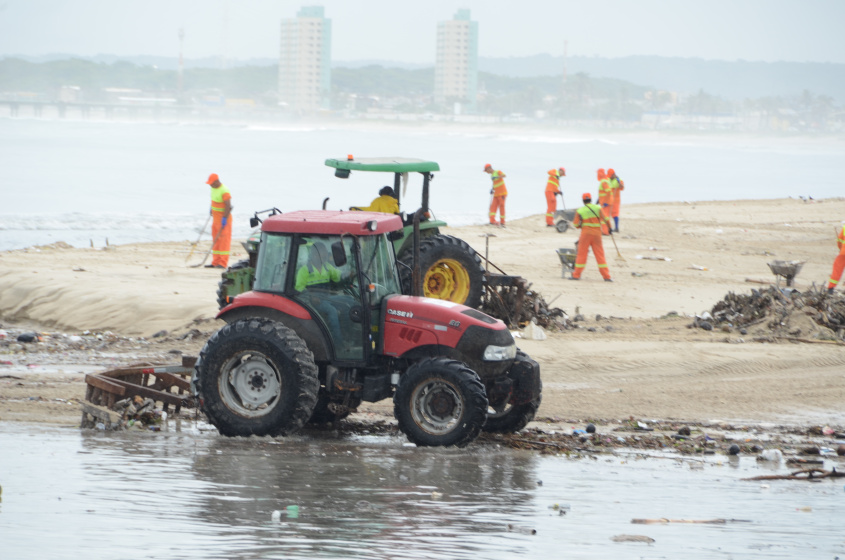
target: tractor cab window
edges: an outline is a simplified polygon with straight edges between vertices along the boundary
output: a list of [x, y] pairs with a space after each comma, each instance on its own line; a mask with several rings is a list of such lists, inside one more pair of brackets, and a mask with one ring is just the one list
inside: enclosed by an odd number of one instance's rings
[[261, 243], [263, 248], [259, 255], [259, 259], [257, 263], [254, 289], [260, 291], [281, 293], [284, 289], [288, 271], [288, 265], [291, 249], [292, 237], [288, 235], [270, 234], [264, 233]]
[[295, 297], [310, 309], [323, 324], [330, 338], [337, 358], [352, 360], [363, 359], [363, 334], [360, 319], [361, 304], [360, 293], [356, 286], [358, 275], [352, 252], [353, 239], [349, 237], [329, 236], [303, 236], [299, 238], [293, 285]]
[[384, 297], [388, 295], [402, 293], [397, 275], [393, 245], [382, 236], [368, 236], [359, 238], [361, 249], [361, 260], [365, 281], [372, 285], [374, 289], [370, 295], [370, 304], [374, 306], [380, 304]]

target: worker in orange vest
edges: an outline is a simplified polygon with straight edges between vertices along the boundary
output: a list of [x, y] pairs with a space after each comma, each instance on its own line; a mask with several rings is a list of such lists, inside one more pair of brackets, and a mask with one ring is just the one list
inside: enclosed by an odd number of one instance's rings
[[212, 263], [205, 268], [227, 268], [230, 253], [232, 229], [231, 218], [231, 195], [229, 189], [221, 183], [217, 174], [212, 172], [206, 183], [211, 186], [211, 197], [212, 235], [214, 240], [212, 250]]
[[545, 194], [547, 204], [546, 223], [547, 227], [554, 227], [554, 215], [556, 211], [556, 202], [558, 194], [562, 197], [560, 186], [560, 177], [565, 176], [565, 169], [561, 167], [557, 169], [552, 169], [548, 171], [548, 177]]
[[609, 235], [610, 231], [609, 222], [609, 218], [611, 214], [612, 193], [611, 190], [610, 183], [604, 169], [597, 169], [597, 178], [599, 182], [598, 195], [598, 200], [603, 216], [607, 217], [607, 222], [602, 221], [601, 230], [603, 235]]
[[611, 208], [611, 217], [613, 218], [614, 226], [613, 230], [617, 233], [619, 232], [619, 217], [621, 201], [621, 191], [624, 190], [624, 183], [615, 173], [614, 169], [611, 168], [607, 170], [607, 176], [610, 183], [612, 197]]
[[[491, 193], [492, 197], [489, 213], [489, 223], [492, 225], [498, 225], [505, 228], [505, 201], [508, 193], [503, 179], [507, 176], [502, 172], [498, 170], [494, 170], [491, 164], [486, 164], [484, 168], [485, 172], [491, 175], [492, 183]], [[498, 210], [500, 221], [496, 222], [496, 214]]]
[[843, 224], [842, 229], [839, 230], [837, 238], [837, 243], [839, 250], [839, 255], [835, 258], [831, 275], [828, 285], [828, 294], [832, 295], [836, 286], [837, 286], [845, 268], [845, 224]]
[[591, 247], [598, 264], [600, 274], [606, 282], [613, 282], [606, 261], [602, 241], [602, 227], [609, 224], [609, 220], [602, 212], [599, 206], [591, 203], [591, 193], [583, 193], [582, 198], [584, 205], [576, 211], [573, 222], [574, 227], [581, 229], [581, 233], [577, 246], [575, 266], [570, 280], [579, 280], [586, 265], [588, 252]]

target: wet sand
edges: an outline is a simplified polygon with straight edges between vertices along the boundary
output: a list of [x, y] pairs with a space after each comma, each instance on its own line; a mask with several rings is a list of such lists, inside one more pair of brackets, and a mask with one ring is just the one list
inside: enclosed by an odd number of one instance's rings
[[[449, 228], [447, 233], [463, 238], [483, 254], [486, 233], [491, 233], [489, 259], [508, 273], [524, 275], [538, 292], [570, 316], [583, 315], [579, 328], [547, 333], [547, 340], [517, 340], [520, 347], [541, 362], [544, 383], [543, 403], [537, 418], [542, 422], [627, 421], [631, 418], [700, 423], [735, 422], [845, 427], [845, 348], [810, 319], [797, 326], [800, 338], [811, 342], [754, 342], [766, 334], [766, 324], [756, 326], [746, 334], [688, 328], [695, 315], [708, 311], [729, 292], [748, 293], [775, 279], [766, 263], [776, 259], [805, 261], [794, 287], [807, 291], [827, 280], [836, 251], [835, 232], [845, 214], [845, 199], [806, 202], [797, 199], [629, 205], [623, 209], [617, 252], [607, 237], [604, 246], [615, 283], [602, 282], [591, 256], [581, 282], [563, 280], [555, 248], [573, 247], [577, 232], [556, 233], [539, 215], [509, 223], [505, 230], [481, 226]], [[24, 344], [7, 339], [0, 342], [0, 420], [77, 424], [80, 415], [73, 402], [84, 398], [84, 372], [143, 361], [178, 363], [180, 354], [194, 355], [221, 323], [214, 319], [219, 271], [187, 267], [188, 241], [117, 246], [106, 249], [73, 249], [59, 245], [0, 253], [0, 327], [11, 333], [33, 328], [44, 333], [45, 342]], [[104, 335], [119, 341], [74, 350], [46, 343], [68, 336]], [[387, 401], [362, 407], [362, 412], [389, 417], [393, 406]]]

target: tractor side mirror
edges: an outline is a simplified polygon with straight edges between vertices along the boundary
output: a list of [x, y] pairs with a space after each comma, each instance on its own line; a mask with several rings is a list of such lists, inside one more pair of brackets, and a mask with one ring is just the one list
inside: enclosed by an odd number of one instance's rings
[[335, 242], [331, 245], [332, 254], [335, 266], [341, 267], [347, 264], [347, 259], [345, 250], [341, 241]]
[[344, 179], [348, 178], [350, 174], [350, 170], [346, 169], [344, 169], [336, 168], [335, 175], [335, 177], [339, 178]]
[[256, 228], [261, 222], [260, 218], [255, 217], [251, 217], [249, 221], [251, 229], [252, 228]]
[[400, 229], [388, 233], [387, 236], [389, 241], [393, 242], [404, 238], [404, 230]]

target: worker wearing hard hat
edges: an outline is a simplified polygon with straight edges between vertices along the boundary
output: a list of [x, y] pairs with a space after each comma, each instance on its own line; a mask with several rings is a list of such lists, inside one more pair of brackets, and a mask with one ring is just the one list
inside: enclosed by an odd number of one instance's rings
[[399, 205], [394, 192], [393, 188], [389, 186], [386, 186], [379, 190], [379, 197], [373, 200], [369, 206], [362, 209], [364, 210], [374, 212], [380, 212], [392, 214], [399, 214]]
[[[504, 179], [506, 176], [502, 171], [496, 170], [489, 163], [484, 166], [484, 172], [491, 174], [492, 184], [491, 192], [492, 198], [489, 210], [489, 221], [490, 225], [498, 225], [505, 228], [505, 201], [508, 193], [505, 184]], [[496, 216], [498, 210], [500, 222], [496, 222]]]
[[597, 178], [599, 182], [598, 195], [598, 202], [603, 215], [608, 218], [607, 223], [602, 222], [601, 229], [602, 234], [606, 235], [610, 234], [609, 219], [611, 212], [612, 194], [609, 180], [605, 170], [601, 168], [597, 170]]
[[573, 222], [574, 227], [581, 229], [574, 269], [570, 279], [579, 281], [586, 265], [588, 252], [591, 247], [598, 264], [600, 274], [606, 282], [613, 282], [606, 261], [602, 243], [602, 227], [609, 224], [609, 220], [602, 212], [599, 206], [591, 203], [591, 193], [583, 193], [582, 198], [584, 205], [576, 211]]
[[556, 204], [557, 196], [562, 196], [560, 188], [560, 177], [565, 176], [565, 169], [561, 167], [557, 169], [552, 169], [548, 171], [548, 178], [546, 186], [545, 195], [547, 204], [546, 219], [546, 225], [549, 227], [554, 227], [554, 215], [556, 211]]
[[832, 295], [836, 286], [837, 286], [845, 268], [845, 223], [843, 223], [842, 228], [838, 231], [837, 242], [839, 253], [835, 259], [833, 265], [833, 269], [828, 284], [828, 294]]
[[231, 206], [231, 195], [229, 189], [221, 183], [217, 174], [212, 172], [206, 183], [211, 186], [211, 207], [213, 244], [212, 249], [212, 263], [205, 268], [227, 268], [231, 245], [232, 225]]
[[612, 217], [614, 224], [613, 231], [619, 233], [619, 217], [621, 201], [621, 191], [624, 190], [624, 182], [618, 177], [613, 169], [609, 168], [606, 173], [610, 184], [611, 194], [611, 211], [610, 216]]

